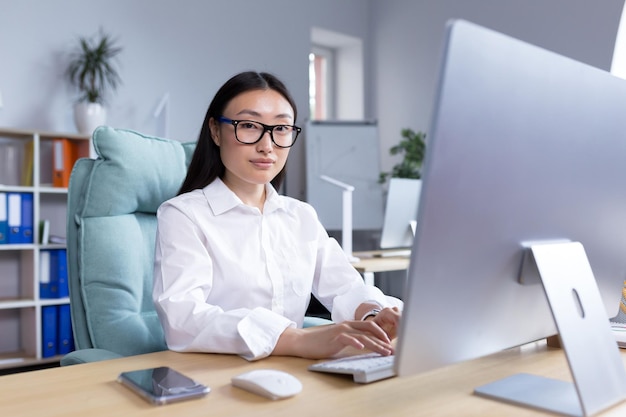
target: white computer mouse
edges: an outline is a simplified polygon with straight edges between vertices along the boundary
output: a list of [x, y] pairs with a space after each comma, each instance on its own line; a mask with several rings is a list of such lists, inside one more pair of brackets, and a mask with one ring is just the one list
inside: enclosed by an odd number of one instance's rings
[[302, 391], [302, 384], [296, 377], [288, 373], [282, 371], [269, 369], [254, 370], [232, 377], [231, 381], [232, 385], [262, 396], [275, 400], [287, 398], [296, 395]]

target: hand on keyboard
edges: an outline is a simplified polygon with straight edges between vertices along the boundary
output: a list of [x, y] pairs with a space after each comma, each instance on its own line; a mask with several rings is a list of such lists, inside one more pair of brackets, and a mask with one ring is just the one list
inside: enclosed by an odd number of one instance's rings
[[383, 329], [375, 323], [370, 321], [345, 321], [345, 322], [323, 326], [310, 327], [305, 329], [287, 328], [281, 336], [273, 352], [274, 355], [295, 356], [313, 359], [321, 359], [333, 357], [338, 354], [346, 348], [350, 347], [362, 352], [367, 351], [376, 352], [385, 356], [393, 353], [394, 348], [391, 341]]
[[394, 307], [390, 308], [386, 308], [381, 310], [372, 320], [382, 328], [388, 336], [392, 340], [397, 337], [399, 323], [401, 317], [401, 313], [398, 307]]

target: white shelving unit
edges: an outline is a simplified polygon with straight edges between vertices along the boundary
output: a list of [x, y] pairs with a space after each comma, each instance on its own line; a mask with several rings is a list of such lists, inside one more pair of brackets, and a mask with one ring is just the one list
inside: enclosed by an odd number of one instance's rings
[[[64, 248], [64, 245], [52, 244], [40, 244], [41, 239], [39, 229], [40, 220], [45, 219], [50, 221], [50, 235], [66, 236], [67, 188], [53, 187], [53, 139], [66, 138], [78, 145], [80, 157], [89, 157], [89, 137], [82, 135], [9, 129], [0, 129], [0, 192], [33, 193], [33, 243], [25, 244], [0, 244], [0, 336], [0, 369], [21, 367], [58, 361], [60, 357], [42, 358], [42, 334], [41, 311], [42, 306], [68, 304], [70, 298], [41, 299], [39, 295], [39, 254], [40, 250]], [[30, 181], [24, 182], [24, 165], [29, 162], [27, 148], [32, 142], [32, 172]]]

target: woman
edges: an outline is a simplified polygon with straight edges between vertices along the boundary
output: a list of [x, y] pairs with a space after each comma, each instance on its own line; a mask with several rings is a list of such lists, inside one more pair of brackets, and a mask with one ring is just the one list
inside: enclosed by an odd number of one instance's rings
[[[186, 178], [177, 196], [159, 207], [153, 297], [170, 350], [239, 354], [250, 361], [272, 355], [285, 355], [309, 358], [329, 358], [349, 346], [388, 355], [394, 353], [391, 341], [395, 336], [400, 314], [401, 301], [384, 295], [378, 288], [364, 285], [362, 278], [350, 264], [336, 241], [328, 236], [310, 205], [276, 193], [283, 178], [288, 154], [301, 129], [294, 125], [297, 117], [296, 105], [283, 83], [268, 73], [244, 72], [233, 77], [221, 87], [209, 106]], [[302, 328], [303, 320], [312, 293], [330, 310], [335, 325]]]

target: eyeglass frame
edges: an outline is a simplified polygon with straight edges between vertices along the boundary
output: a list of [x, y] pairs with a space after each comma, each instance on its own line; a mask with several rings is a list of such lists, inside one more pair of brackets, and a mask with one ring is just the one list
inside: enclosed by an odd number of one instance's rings
[[[226, 117], [222, 115], [218, 119], [219, 122], [233, 125], [236, 140], [240, 143], [248, 145], [252, 145], [258, 143], [263, 137], [266, 134], [264, 133], [269, 131], [271, 140], [274, 145], [280, 148], [286, 149], [292, 147], [295, 143], [298, 137], [302, 130], [303, 129], [295, 125], [282, 124], [272, 125], [268, 125], [257, 121], [245, 119], [237, 120], [231, 119]], [[258, 124], [262, 126], [263, 130], [260, 136], [256, 141], [252, 142], [244, 142], [239, 139], [237, 135], [237, 125], [242, 122], [250, 122]], [[284, 126], [292, 127], [296, 133], [291, 144], [287, 146], [280, 145], [274, 140], [273, 133], [274, 128]]]

